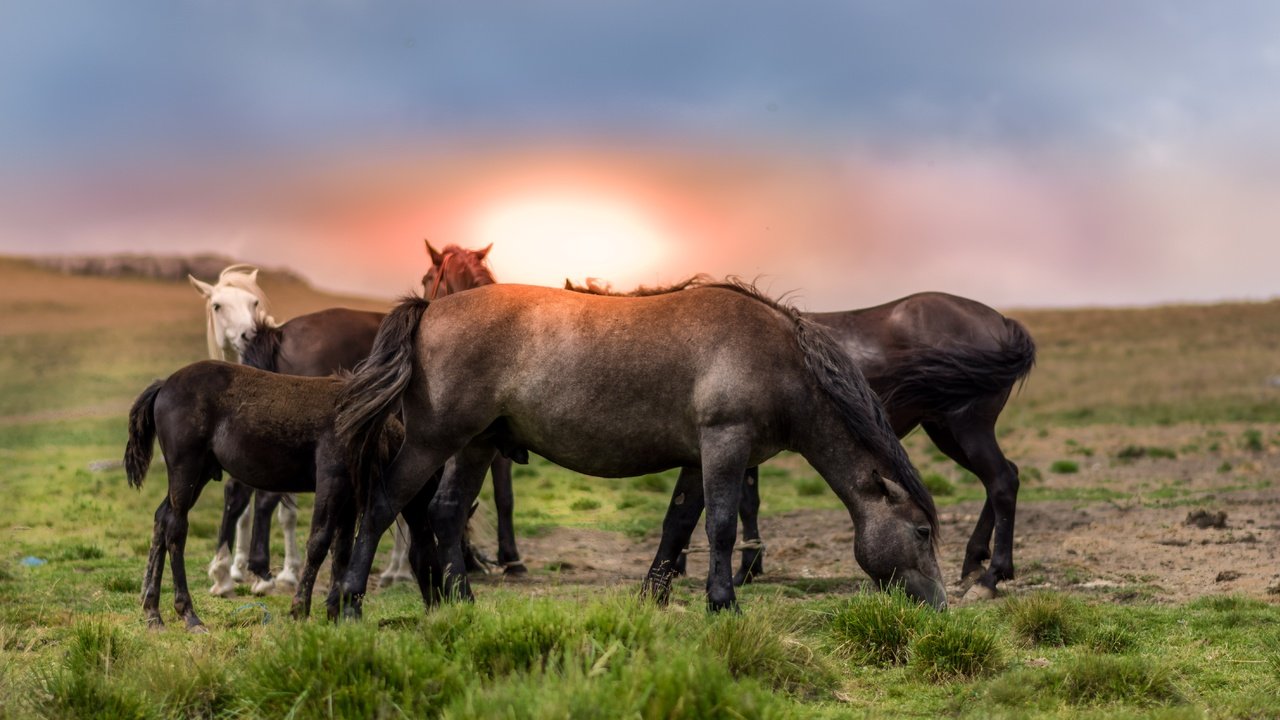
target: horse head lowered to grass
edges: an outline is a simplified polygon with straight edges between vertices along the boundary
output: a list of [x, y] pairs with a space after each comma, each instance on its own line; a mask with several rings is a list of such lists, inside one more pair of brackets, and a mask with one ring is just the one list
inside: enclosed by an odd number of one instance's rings
[[[862, 375], [825, 329], [741, 283], [724, 283], [639, 298], [598, 297], [539, 287], [495, 284], [433, 301], [408, 298], [384, 321], [373, 351], [340, 396], [338, 423], [364, 496], [364, 515], [341, 597], [348, 615], [358, 616], [378, 538], [398, 511], [423, 535], [435, 536], [439, 548], [419, 570], [436, 597], [473, 597], [463, 566], [460, 532], [485, 470], [497, 451], [513, 456], [533, 451], [571, 470], [601, 477], [624, 477], [681, 467], [676, 496], [705, 499], [711, 556], [706, 598], [711, 609], [736, 607], [730, 562], [744, 471], [788, 448], [806, 457], [846, 506], [855, 524], [854, 557], [878, 583], [903, 585], [910, 595], [942, 609], [947, 603], [935, 554], [937, 516], [933, 502]], [[402, 411], [407, 440], [384, 476], [371, 477], [365, 455], [376, 446], [383, 424], [398, 407]], [[679, 544], [661, 545], [644, 587], [664, 600]], [[685, 515], [668, 515], [668, 522], [685, 522]], [[452, 457], [441, 478], [435, 474]]]

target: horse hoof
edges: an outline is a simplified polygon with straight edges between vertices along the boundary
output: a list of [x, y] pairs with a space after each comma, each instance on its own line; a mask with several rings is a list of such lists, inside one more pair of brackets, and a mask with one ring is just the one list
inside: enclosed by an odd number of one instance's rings
[[188, 625], [187, 631], [192, 634], [207, 634], [209, 631], [207, 627], [202, 623], [197, 621], [193, 624]]
[[254, 583], [251, 589], [252, 594], [259, 596], [269, 594], [274, 588], [275, 584], [275, 580], [262, 580], [260, 579]]
[[224, 585], [220, 584], [216, 584], [210, 587], [208, 591], [210, 595], [217, 597], [225, 598], [229, 599], [235, 597], [235, 584], [229, 583]]
[[237, 583], [243, 583], [246, 579], [246, 572], [243, 568], [232, 566], [230, 573], [231, 580]]
[[980, 602], [994, 599], [998, 594], [995, 590], [979, 583], [974, 583], [963, 596], [963, 602]]
[[518, 576], [527, 575], [528, 573], [526, 566], [521, 563], [516, 563], [505, 566], [503, 571], [504, 575], [511, 576]]
[[287, 568], [274, 578], [277, 585], [282, 585], [291, 588], [296, 588], [298, 581], [297, 574], [291, 569]]

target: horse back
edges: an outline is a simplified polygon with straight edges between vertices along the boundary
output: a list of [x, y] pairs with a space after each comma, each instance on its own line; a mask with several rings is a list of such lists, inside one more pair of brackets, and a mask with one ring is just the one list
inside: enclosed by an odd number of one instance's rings
[[255, 488], [277, 491], [305, 491], [313, 489], [317, 446], [333, 436], [334, 402], [340, 381], [332, 378], [304, 378], [277, 374], [219, 361], [202, 361], [182, 368], [167, 379], [156, 401], [157, 434], [169, 464], [198, 463], [212, 476], [223, 469]]
[[369, 355], [380, 324], [386, 314], [342, 308], [331, 308], [291, 319], [281, 326], [281, 338], [275, 371], [288, 374], [316, 377], [328, 375], [341, 370], [350, 370]]
[[[638, 298], [602, 297], [528, 286], [494, 285], [443, 298], [426, 309], [419, 330], [413, 394], [438, 417], [474, 417], [472, 423], [487, 425], [502, 417], [512, 441], [579, 470], [591, 468], [602, 447], [610, 448], [610, 455], [654, 458], [655, 468], [697, 461], [699, 427], [740, 422], [783, 430], [787, 422], [760, 423], [761, 416], [785, 411], [792, 404], [775, 397], [782, 391], [803, 388], [803, 364], [793, 338], [790, 319], [760, 302], [728, 290], [709, 288]], [[798, 384], [779, 379], [780, 375], [798, 378]], [[609, 474], [608, 469], [595, 466], [596, 474]]]

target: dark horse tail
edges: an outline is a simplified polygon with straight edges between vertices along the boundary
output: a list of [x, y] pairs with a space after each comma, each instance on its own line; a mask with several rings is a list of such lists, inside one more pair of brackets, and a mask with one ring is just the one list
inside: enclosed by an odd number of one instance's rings
[[253, 338], [249, 340], [241, 354], [241, 364], [271, 372], [279, 372], [278, 365], [279, 352], [283, 336], [283, 332], [280, 327], [271, 325], [260, 319], [255, 324], [255, 330]]
[[1035, 365], [1036, 346], [1029, 332], [1016, 320], [1002, 317], [1004, 333], [994, 339], [999, 347], [993, 349], [958, 343], [915, 348], [886, 356], [890, 379], [885, 394], [886, 404], [938, 409], [948, 413], [962, 411], [976, 400], [1008, 391], [1016, 384], [1025, 379]]
[[880, 401], [856, 364], [824, 327], [789, 305], [769, 298], [747, 283], [730, 279], [727, 283], [706, 284], [701, 287], [719, 287], [734, 290], [759, 300], [789, 317], [794, 324], [796, 339], [803, 356], [806, 370], [821, 390], [832, 402], [845, 425], [874, 455], [886, 461], [893, 480], [902, 487], [926, 515], [933, 531], [933, 536], [937, 538], [938, 518], [934, 501], [893, 430]]
[[154, 406], [156, 398], [165, 381], [157, 380], [139, 395], [129, 412], [129, 438], [126, 446], [124, 460], [127, 478], [130, 486], [139, 490], [142, 486], [152, 460], [155, 435]]
[[380, 467], [379, 459], [386, 451], [383, 432], [388, 419], [400, 406], [400, 400], [412, 376], [416, 331], [429, 302], [420, 297], [407, 297], [381, 322], [370, 356], [357, 365], [351, 378], [346, 382], [337, 399], [336, 433], [345, 446], [348, 464], [356, 490], [357, 502], [363, 503], [367, 492], [365, 485], [366, 476]]

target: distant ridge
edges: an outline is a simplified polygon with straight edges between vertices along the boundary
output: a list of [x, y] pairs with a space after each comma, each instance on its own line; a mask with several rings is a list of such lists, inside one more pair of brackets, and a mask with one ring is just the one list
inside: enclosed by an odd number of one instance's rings
[[[227, 256], [214, 254], [180, 255], [162, 255], [127, 253], [100, 255], [31, 256], [27, 259], [37, 266], [66, 274], [111, 277], [136, 277], [165, 280], [184, 280], [188, 274], [212, 283], [226, 266], [243, 262]], [[292, 270], [262, 267], [262, 270], [271, 274], [275, 280], [282, 280], [307, 285], [306, 280]]]

